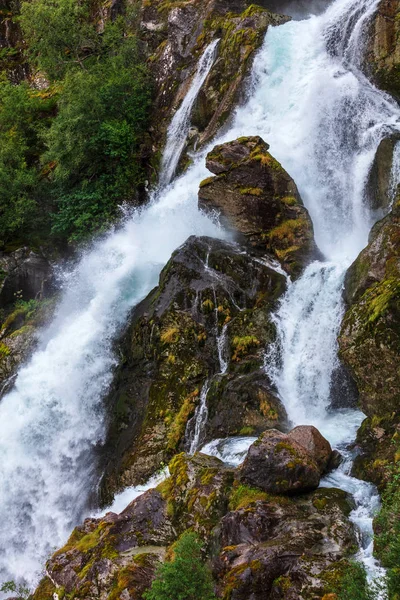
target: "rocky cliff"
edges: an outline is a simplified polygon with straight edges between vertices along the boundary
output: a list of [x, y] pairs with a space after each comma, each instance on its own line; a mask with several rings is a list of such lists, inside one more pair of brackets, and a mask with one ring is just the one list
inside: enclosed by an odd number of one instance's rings
[[[289, 495], [281, 495], [261, 482], [266, 472], [259, 459], [265, 452], [266, 434], [252, 446], [243, 466], [235, 469], [228, 467], [218, 459], [200, 454], [175, 456], [169, 466], [170, 476], [155, 489], [150, 490], [135, 500], [119, 515], [108, 513], [103, 519], [88, 519], [73, 532], [65, 547], [57, 551], [47, 564], [47, 574], [33, 596], [33, 600], [45, 600], [55, 593], [60, 598], [115, 598], [139, 600], [151, 584], [158, 561], [170, 558], [174, 542], [186, 531], [196, 531], [200, 537], [216, 583], [217, 596], [226, 600], [263, 600], [267, 597], [277, 599], [320, 598], [334, 589], [348, 565], [348, 560], [355, 548], [354, 532], [348, 517], [351, 510], [351, 502], [345, 492], [335, 489], [315, 489], [331, 452], [328, 442], [312, 427], [284, 436], [275, 431], [267, 432], [270, 444], [276, 445], [269, 466], [291, 474], [293, 485]], [[247, 482], [249, 473], [253, 473], [251, 485]], [[283, 458], [290, 455], [293, 464]]]

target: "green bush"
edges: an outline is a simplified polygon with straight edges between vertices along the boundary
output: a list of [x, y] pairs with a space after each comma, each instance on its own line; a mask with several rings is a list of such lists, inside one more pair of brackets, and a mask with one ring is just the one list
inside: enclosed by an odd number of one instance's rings
[[151, 90], [146, 69], [140, 59], [134, 38], [128, 38], [120, 48], [117, 54], [113, 54], [92, 66], [88, 71], [74, 71], [67, 74], [59, 105], [59, 110], [46, 137], [48, 149], [43, 160], [56, 166], [51, 174], [54, 195], [57, 200], [57, 210], [53, 219], [53, 232], [74, 239], [79, 239], [106, 224], [115, 216], [119, 204], [132, 198], [135, 189], [143, 180], [140, 152], [140, 147], [147, 124], [151, 97]]
[[375, 550], [383, 565], [387, 570], [387, 580], [388, 596], [389, 600], [400, 600], [400, 472], [396, 469], [392, 467], [390, 470], [390, 482], [387, 486], [382, 496], [382, 506], [379, 515], [376, 517], [374, 525], [376, 531], [375, 540]]
[[376, 597], [369, 587], [367, 581], [367, 577], [365, 569], [361, 563], [353, 562], [348, 565], [337, 587], [334, 591], [337, 595], [337, 600], [374, 600]]
[[20, 21], [24, 37], [28, 45], [29, 55], [34, 64], [51, 78], [58, 79], [63, 77], [68, 67], [73, 66], [83, 67], [85, 61], [97, 53], [100, 41], [94, 23], [90, 23], [90, 2], [75, 0], [36, 0], [32, 2], [22, 2], [21, 9]]
[[16, 86], [2, 79], [0, 83], [0, 239], [3, 245], [16, 238], [30, 239], [32, 232], [36, 235], [40, 229], [44, 227], [47, 218], [46, 197], [43, 188], [43, 181], [40, 175], [40, 155], [44, 149], [42, 137], [49, 124], [55, 101], [51, 99], [43, 99], [37, 92], [33, 91], [24, 82]]
[[176, 544], [174, 551], [174, 559], [161, 565], [157, 572], [155, 580], [153, 581], [151, 589], [142, 596], [147, 600], [216, 600], [213, 591], [213, 585], [211, 575], [203, 561], [202, 552], [201, 550], [202, 546], [201, 542], [196, 534], [191, 532], [184, 533]]

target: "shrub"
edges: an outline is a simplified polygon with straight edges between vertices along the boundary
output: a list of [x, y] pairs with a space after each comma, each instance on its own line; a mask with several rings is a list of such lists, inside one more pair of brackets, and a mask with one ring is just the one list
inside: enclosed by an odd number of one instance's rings
[[200, 539], [195, 533], [189, 532], [185, 532], [176, 544], [174, 550], [174, 557], [172, 561], [164, 563], [160, 566], [150, 589], [142, 596], [147, 600], [216, 600], [213, 591], [213, 585], [211, 575], [203, 561], [202, 556], [202, 545]]

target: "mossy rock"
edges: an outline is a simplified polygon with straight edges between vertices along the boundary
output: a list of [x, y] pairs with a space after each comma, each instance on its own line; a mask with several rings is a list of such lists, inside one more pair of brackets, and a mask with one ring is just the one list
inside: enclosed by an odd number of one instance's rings
[[310, 217], [302, 202], [295, 183], [278, 162], [268, 151], [268, 145], [259, 137], [247, 137], [217, 146], [207, 155], [206, 165], [216, 176], [201, 183], [199, 194], [199, 207], [207, 212], [218, 212], [222, 223], [234, 232], [238, 240], [248, 245], [252, 251], [271, 255], [281, 263], [284, 269], [294, 277], [298, 276], [311, 257], [317, 255], [313, 235], [313, 229]]

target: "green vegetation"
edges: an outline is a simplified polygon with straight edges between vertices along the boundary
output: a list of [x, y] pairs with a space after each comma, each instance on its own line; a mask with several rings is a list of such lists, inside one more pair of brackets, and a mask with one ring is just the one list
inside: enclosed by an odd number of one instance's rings
[[185, 532], [178, 541], [174, 548], [174, 559], [170, 562], [166, 562], [159, 567], [154, 581], [150, 590], [146, 592], [143, 596], [146, 600], [215, 600], [211, 575], [207, 567], [203, 562], [201, 541], [195, 533], [189, 532]]
[[335, 590], [336, 596], [336, 600], [374, 600], [375, 596], [374, 592], [370, 590], [367, 581], [366, 571], [362, 564], [355, 562], [348, 565], [343, 575], [340, 579], [340, 582]]
[[374, 527], [376, 532], [375, 539], [375, 550], [383, 565], [387, 570], [387, 580], [388, 596], [389, 600], [400, 600], [400, 471], [399, 466], [388, 468], [390, 472], [390, 481], [385, 490], [382, 496], [382, 508], [375, 520]]
[[101, 28], [98, 22], [98, 6], [92, 0], [36, 0], [36, 2], [22, 1], [19, 19], [26, 45], [26, 56], [33, 74], [38, 71], [47, 78], [46, 89], [36, 89], [25, 82], [16, 85], [8, 81], [6, 71], [0, 72], [0, 246], [4, 247], [19, 243], [41, 244], [52, 241], [79, 240], [109, 225], [118, 214], [119, 206], [126, 201], [137, 200], [144, 178], [141, 155], [151, 100], [151, 87], [146, 67], [139, 51], [135, 35], [135, 13], [127, 12], [113, 21], [107, 18]]
[[13, 594], [13, 597], [19, 600], [26, 600], [30, 594], [30, 590], [26, 587], [21, 584], [17, 584], [13, 581], [8, 581], [0, 586], [0, 592], [7, 594]]

